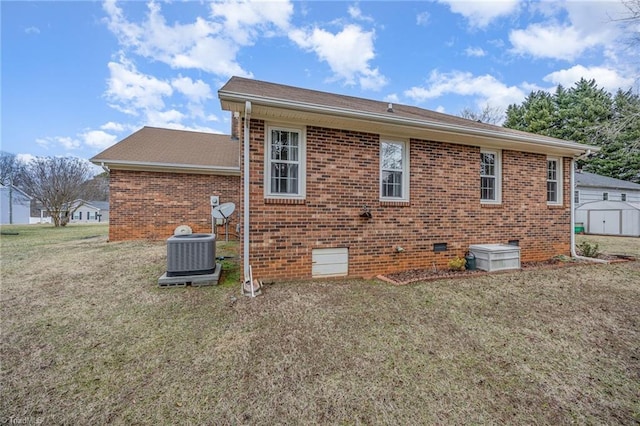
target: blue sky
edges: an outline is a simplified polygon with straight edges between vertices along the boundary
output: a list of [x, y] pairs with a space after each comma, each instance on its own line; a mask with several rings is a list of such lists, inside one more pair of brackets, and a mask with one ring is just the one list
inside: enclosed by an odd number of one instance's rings
[[620, 1], [544, 2], [514, 1], [333, 1], [262, 1], [182, 2], [141, 2], [1, 2], [1, 149], [27, 159], [33, 156], [69, 155], [88, 159], [145, 125], [221, 133], [229, 133], [229, 113], [222, 111], [216, 93], [232, 74], [323, 91], [413, 105], [457, 115], [465, 108], [479, 110], [485, 105], [505, 110], [510, 103], [521, 103], [532, 90], [553, 90], [558, 83], [569, 87], [581, 77], [592, 78], [608, 90], [638, 88], [640, 54], [625, 43], [629, 33], [640, 30], [637, 23], [626, 29], [620, 20], [628, 11]]

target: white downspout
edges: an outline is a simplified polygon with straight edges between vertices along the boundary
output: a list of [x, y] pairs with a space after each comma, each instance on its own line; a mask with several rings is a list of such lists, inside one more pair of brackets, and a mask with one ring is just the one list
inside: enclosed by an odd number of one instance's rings
[[[245, 112], [243, 134], [244, 141], [243, 146], [244, 169], [243, 170], [243, 256], [243, 268], [244, 272], [243, 283], [250, 279], [249, 256], [249, 240], [250, 218], [249, 199], [250, 189], [249, 187], [250, 179], [249, 175], [250, 171], [250, 120], [252, 105], [250, 101], [245, 101]], [[253, 284], [251, 281], [250, 285], [253, 289]]]
[[[571, 189], [570, 199], [571, 217], [571, 253], [572, 257], [576, 259], [589, 261], [599, 263], [609, 263], [608, 261], [601, 259], [594, 258], [582, 256], [579, 256], [576, 251], [575, 238], [575, 170], [575, 160], [577, 159], [572, 158], [571, 161], [570, 185]], [[590, 149], [585, 153], [577, 158], [585, 157], [591, 154]]]

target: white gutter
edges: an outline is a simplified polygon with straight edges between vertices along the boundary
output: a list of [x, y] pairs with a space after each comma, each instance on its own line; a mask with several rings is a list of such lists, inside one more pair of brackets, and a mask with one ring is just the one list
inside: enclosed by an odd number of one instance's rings
[[100, 166], [108, 171], [109, 168], [119, 168], [135, 170], [173, 171], [200, 173], [216, 173], [230, 175], [239, 175], [240, 171], [239, 167], [227, 166], [208, 166], [192, 164], [176, 163], [163, 163], [155, 162], [133, 161], [126, 161], [116, 160], [114, 161], [97, 159], [91, 162]]
[[535, 143], [543, 146], [561, 148], [582, 152], [586, 149], [598, 151], [597, 147], [555, 139], [540, 137], [532, 134], [520, 135], [512, 133], [497, 132], [489, 129], [477, 129], [450, 123], [441, 123], [429, 120], [392, 116], [385, 114], [359, 111], [345, 108], [327, 106], [289, 100], [284, 100], [232, 92], [221, 92], [219, 94], [220, 99], [234, 102], [250, 100], [260, 105], [318, 113], [357, 119], [370, 120], [391, 124], [396, 124], [404, 126], [411, 126], [449, 133], [453, 133], [527, 143]]
[[[575, 198], [574, 194], [575, 190], [575, 158], [572, 158], [571, 161], [570, 183], [571, 191], [570, 197], [571, 221], [571, 230], [571, 256], [575, 259], [589, 261], [597, 263], [609, 263], [608, 261], [601, 259], [594, 258], [582, 256], [578, 255], [576, 251], [575, 236]], [[587, 150], [586, 153], [577, 157], [579, 159], [587, 156], [591, 154], [591, 150]]]
[[[251, 280], [249, 262], [249, 237], [250, 221], [249, 198], [250, 190], [249, 186], [250, 180], [249, 176], [250, 170], [250, 120], [252, 105], [250, 101], [245, 101], [245, 111], [243, 135], [244, 139], [243, 150], [244, 165], [243, 200], [243, 268], [244, 272], [243, 283], [250, 279]], [[253, 290], [253, 282], [250, 282], [251, 287]]]

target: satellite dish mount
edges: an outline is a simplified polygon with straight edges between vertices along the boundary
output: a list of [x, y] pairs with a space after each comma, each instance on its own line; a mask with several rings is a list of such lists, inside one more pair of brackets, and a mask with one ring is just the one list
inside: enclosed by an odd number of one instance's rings
[[235, 210], [235, 204], [231, 202], [226, 202], [212, 208], [212, 217], [217, 220], [218, 219], [223, 219], [225, 226], [225, 241], [228, 241], [228, 219]]

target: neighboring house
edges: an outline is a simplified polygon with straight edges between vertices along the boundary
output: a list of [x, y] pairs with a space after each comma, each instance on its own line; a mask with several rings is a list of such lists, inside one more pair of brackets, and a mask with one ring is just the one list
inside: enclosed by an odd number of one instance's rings
[[[245, 278], [251, 265], [253, 276], [262, 279], [311, 278], [325, 276], [370, 276], [415, 268], [446, 268], [449, 261], [465, 254], [471, 244], [510, 243], [520, 245], [522, 261], [545, 260], [559, 254], [570, 255], [573, 235], [571, 200], [573, 159], [598, 148], [558, 139], [512, 130], [418, 108], [233, 77], [218, 92], [222, 107], [240, 119], [238, 133], [241, 140], [242, 193], [240, 198], [241, 248]], [[167, 176], [167, 185], [182, 185], [180, 180]], [[176, 214], [186, 211], [181, 205]]]
[[1, 211], [0, 218], [0, 224], [30, 224], [30, 210], [32, 197], [13, 185], [0, 185], [0, 207]]
[[[196, 232], [212, 232], [211, 196], [218, 196], [221, 203], [228, 202], [239, 203], [239, 141], [226, 135], [145, 127], [92, 158], [91, 162], [109, 168], [109, 191], [110, 195], [109, 224], [109, 241], [140, 239], [165, 239], [173, 235], [175, 228], [181, 225], [188, 225]], [[230, 229], [234, 231], [235, 213], [230, 219]]]
[[109, 202], [91, 201], [81, 201], [82, 205], [75, 210], [70, 219], [70, 223], [95, 223], [108, 222], [109, 218]]
[[576, 171], [575, 176], [576, 185], [574, 192], [574, 198], [576, 207], [588, 202], [599, 201], [622, 201], [634, 203], [640, 203], [640, 184], [586, 172]]

